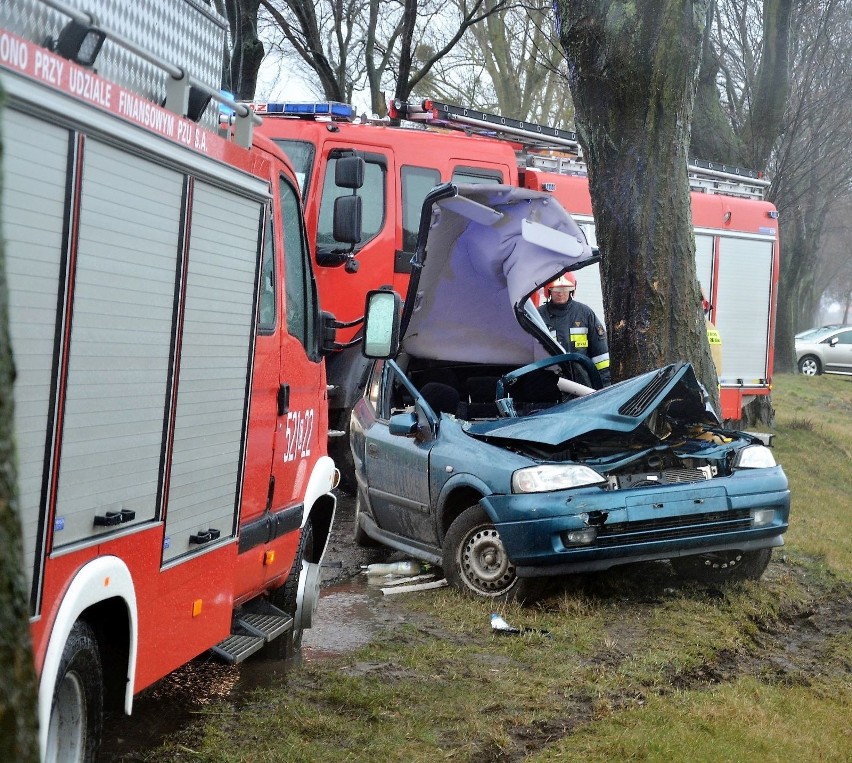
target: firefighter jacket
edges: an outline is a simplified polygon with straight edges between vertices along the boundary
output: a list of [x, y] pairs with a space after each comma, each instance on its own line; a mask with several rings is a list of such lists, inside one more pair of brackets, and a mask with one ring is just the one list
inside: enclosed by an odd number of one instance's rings
[[605, 330], [592, 309], [586, 305], [572, 299], [564, 305], [558, 305], [549, 301], [539, 307], [539, 312], [552, 336], [569, 352], [576, 352], [588, 355], [600, 373], [604, 385], [610, 385], [609, 358], [608, 345]]

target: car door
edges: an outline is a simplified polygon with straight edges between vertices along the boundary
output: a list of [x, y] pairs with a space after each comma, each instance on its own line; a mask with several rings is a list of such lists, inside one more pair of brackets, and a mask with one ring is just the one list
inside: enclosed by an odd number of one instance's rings
[[[414, 541], [430, 545], [437, 545], [434, 514], [431, 508], [429, 467], [431, 451], [435, 445], [439, 422], [438, 417], [402, 375], [395, 363], [389, 362], [384, 364], [375, 422], [364, 427], [364, 443], [363, 470], [366, 480], [367, 494], [374, 518], [381, 529]], [[416, 431], [410, 434], [396, 434], [391, 430], [408, 421]]]
[[840, 332], [824, 340], [826, 346], [824, 352], [824, 367], [826, 372], [841, 373], [848, 374], [852, 373], [852, 329]]

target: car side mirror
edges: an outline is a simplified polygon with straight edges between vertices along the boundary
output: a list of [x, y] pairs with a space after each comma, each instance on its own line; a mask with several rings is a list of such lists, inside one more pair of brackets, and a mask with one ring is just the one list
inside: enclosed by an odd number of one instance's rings
[[362, 351], [365, 357], [379, 359], [385, 359], [395, 357], [399, 351], [400, 335], [400, 315], [401, 299], [396, 292], [385, 290], [372, 290], [367, 293], [365, 309], [364, 336]]
[[406, 412], [392, 415], [389, 420], [388, 425], [389, 434], [400, 436], [410, 436], [416, 434], [418, 430], [418, 419], [416, 414], [412, 412]]
[[834, 347], [838, 344], [839, 340], [839, 339], [836, 335], [829, 340], [829, 346]]

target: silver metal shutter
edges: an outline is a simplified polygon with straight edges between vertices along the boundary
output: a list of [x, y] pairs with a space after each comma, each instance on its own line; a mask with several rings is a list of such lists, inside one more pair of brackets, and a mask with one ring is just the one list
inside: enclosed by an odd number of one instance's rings
[[252, 320], [258, 264], [258, 239], [262, 205], [197, 181], [194, 193], [174, 440], [166, 518], [167, 534], [164, 562], [205, 546], [190, 543], [190, 535], [218, 529], [222, 540], [233, 535], [242, 471], [242, 442], [247, 404], [246, 400], [252, 333]]
[[94, 526], [94, 516], [124, 509], [135, 511], [135, 523], [155, 518], [164, 428], [164, 414], [170, 359], [183, 175], [90, 139], [84, 150], [83, 177], [70, 352], [56, 514], [57, 522], [54, 546], [85, 539], [102, 530]]
[[695, 239], [696, 251], [696, 265], [697, 277], [700, 284], [704, 291], [705, 297], [710, 301], [712, 283], [714, 250], [713, 249], [714, 237], [711, 235], [700, 234], [696, 233]]
[[753, 239], [722, 237], [720, 241], [718, 303], [718, 318], [717, 325], [722, 341], [722, 383], [735, 384], [740, 380], [745, 384], [755, 384], [766, 377], [768, 352], [772, 261], [772, 242]]
[[56, 312], [62, 252], [62, 235], [65, 216], [69, 132], [7, 108], [3, 116], [3, 227], [9, 294], [11, 340], [16, 369], [14, 420], [18, 461], [19, 507], [23, 526], [24, 566], [27, 582], [31, 586], [37, 550], [44, 541], [37, 536], [45, 457], [45, 444], [51, 403], [50, 392], [56, 330]]

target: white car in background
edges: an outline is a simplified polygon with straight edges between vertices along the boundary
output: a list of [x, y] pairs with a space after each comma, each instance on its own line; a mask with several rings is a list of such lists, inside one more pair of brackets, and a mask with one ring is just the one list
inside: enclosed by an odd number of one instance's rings
[[825, 373], [852, 375], [852, 326], [834, 328], [827, 328], [806, 332], [795, 339], [797, 363], [800, 373], [813, 376]]

